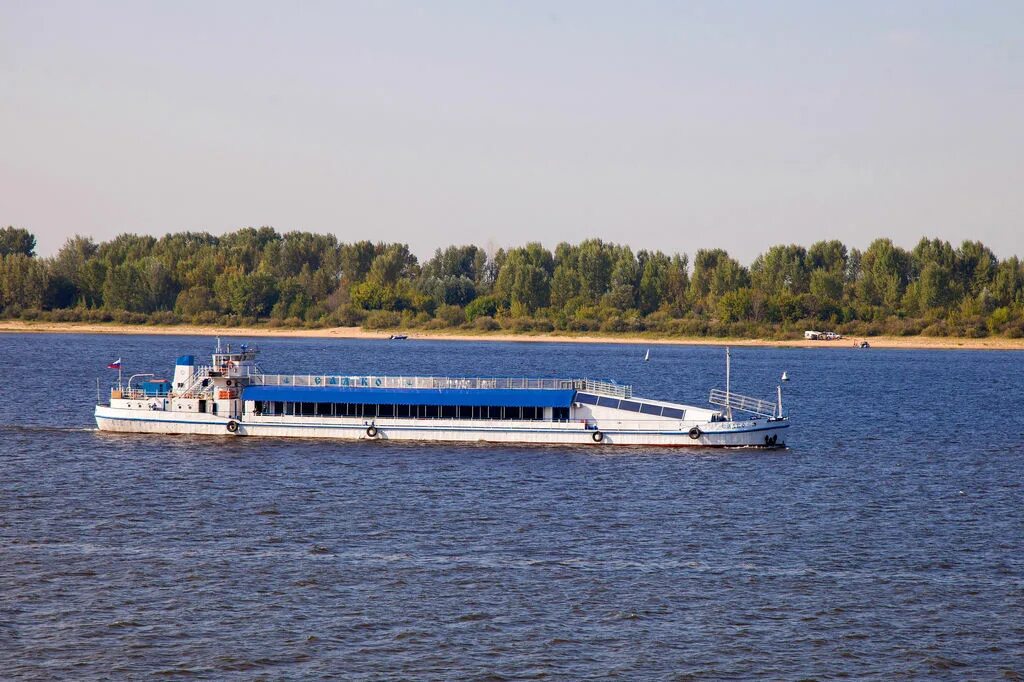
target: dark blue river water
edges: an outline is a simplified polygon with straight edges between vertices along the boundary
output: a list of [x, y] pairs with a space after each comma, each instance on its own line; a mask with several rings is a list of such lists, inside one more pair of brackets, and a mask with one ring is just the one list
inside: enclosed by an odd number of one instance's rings
[[[1024, 354], [1007, 352], [733, 349], [734, 390], [770, 398], [783, 369], [792, 377], [783, 396], [794, 423], [787, 451], [662, 451], [651, 449], [468, 446], [113, 435], [94, 432], [95, 377], [116, 378], [104, 365], [122, 356], [127, 371], [170, 372], [176, 355], [210, 353], [212, 338], [0, 334], [0, 676], [8, 678], [473, 679], [898, 679], [1022, 679], [1024, 664]], [[349, 340], [263, 340], [262, 364], [267, 371], [609, 377], [634, 384], [637, 394], [703, 404], [709, 388], [723, 384], [723, 349], [707, 347], [653, 347], [650, 363], [642, 363], [643, 346]]]

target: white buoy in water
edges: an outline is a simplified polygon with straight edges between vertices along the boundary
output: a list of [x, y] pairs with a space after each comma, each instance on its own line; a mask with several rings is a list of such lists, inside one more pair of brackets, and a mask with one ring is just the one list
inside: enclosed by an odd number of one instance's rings
[[782, 373], [781, 380], [785, 382], [789, 380], [787, 372], [783, 371], [785, 372]]
[[650, 351], [648, 348], [645, 354], [644, 359], [645, 362], [649, 361], [650, 357]]

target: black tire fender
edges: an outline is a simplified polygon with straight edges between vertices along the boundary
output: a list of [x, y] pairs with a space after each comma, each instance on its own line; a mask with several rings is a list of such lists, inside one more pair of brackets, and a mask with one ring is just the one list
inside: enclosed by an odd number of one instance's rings
[[239, 422], [233, 420], [228, 421], [226, 426], [227, 430], [231, 433], [236, 433], [239, 428]]
[[378, 429], [374, 426], [370, 425], [366, 430], [366, 435], [370, 438], [376, 438], [378, 434]]
[[592, 438], [595, 443], [599, 443], [603, 442], [604, 438], [604, 434], [600, 431], [596, 431], [592, 434]]
[[702, 436], [702, 432], [699, 427], [694, 426], [689, 430], [688, 435], [692, 439], [697, 440]]

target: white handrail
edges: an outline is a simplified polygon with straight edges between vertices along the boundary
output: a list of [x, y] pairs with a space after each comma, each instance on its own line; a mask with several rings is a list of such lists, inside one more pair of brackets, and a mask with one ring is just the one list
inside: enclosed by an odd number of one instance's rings
[[478, 377], [394, 376], [378, 376], [374, 375], [354, 376], [310, 374], [298, 375], [252, 373], [248, 375], [253, 385], [278, 386], [347, 387], [370, 388], [464, 389], [507, 389], [512, 390], [545, 389], [579, 390], [627, 398], [632, 396], [632, 387], [605, 381], [582, 379]]
[[708, 402], [713, 404], [754, 414], [765, 417], [775, 417], [777, 407], [776, 403], [717, 389], [712, 389]]

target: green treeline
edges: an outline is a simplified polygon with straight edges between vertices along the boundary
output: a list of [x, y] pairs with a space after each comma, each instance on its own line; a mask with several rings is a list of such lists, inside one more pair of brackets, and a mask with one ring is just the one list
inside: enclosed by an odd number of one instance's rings
[[651, 332], [671, 335], [790, 336], [808, 328], [830, 328], [850, 335], [1024, 336], [1024, 265], [1016, 256], [1001, 261], [982, 243], [967, 240], [958, 247], [938, 239], [923, 239], [910, 251], [878, 238], [864, 252], [833, 241], [771, 247], [746, 268], [722, 249], [698, 250], [691, 263], [687, 255], [640, 250], [592, 239], [576, 245], [561, 243], [552, 251], [534, 243], [489, 254], [477, 246], [448, 246], [421, 264], [404, 243], [339, 243], [333, 235], [292, 232], [281, 234], [269, 227], [243, 229], [218, 237], [205, 233], [177, 233], [158, 238], [128, 234], [100, 244], [82, 235], [69, 239], [54, 258], [36, 257], [34, 236], [22, 228], [0, 229], [0, 310], [5, 317], [33, 320], [305, 326], [348, 326], [529, 331]]

